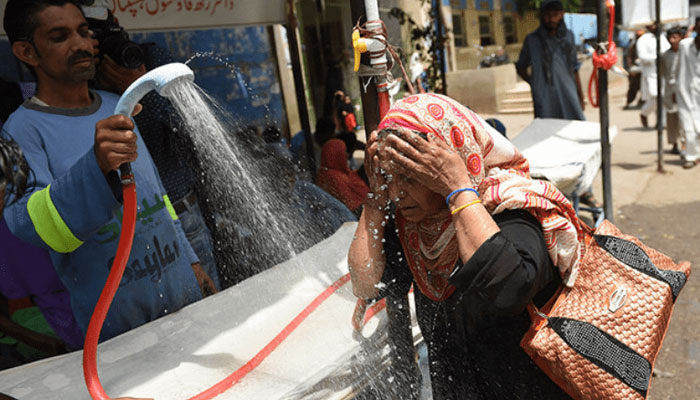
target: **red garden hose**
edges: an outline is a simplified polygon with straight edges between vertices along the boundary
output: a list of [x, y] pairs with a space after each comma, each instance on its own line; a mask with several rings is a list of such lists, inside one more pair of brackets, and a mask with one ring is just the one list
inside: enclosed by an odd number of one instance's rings
[[[86, 386], [91, 397], [95, 400], [110, 400], [99, 380], [96, 357], [98, 343], [101, 330], [111, 303], [118, 288], [129, 257], [133, 241], [137, 211], [137, 199], [134, 181], [129, 168], [129, 173], [122, 173], [124, 208], [120, 238], [115, 259], [88, 326], [83, 353], [83, 369]], [[317, 308], [332, 294], [350, 280], [349, 274], [345, 274], [320, 294], [303, 310], [270, 342], [247, 363], [222, 380], [206, 390], [190, 398], [190, 400], [209, 400], [228, 390], [254, 369], [264, 360]], [[381, 302], [371, 307], [364, 317], [363, 324], [383, 308], [385, 303]], [[122, 170], [129, 167], [125, 163]]]
[[98, 343], [101, 330], [109, 308], [118, 288], [129, 257], [133, 241], [137, 211], [137, 200], [135, 184], [132, 175], [122, 175], [122, 182], [129, 182], [122, 185], [123, 191], [124, 211], [121, 232], [116, 255], [111, 268], [104, 288], [96, 305], [90, 320], [86, 334], [83, 353], [83, 371], [86, 384], [91, 397], [95, 400], [109, 400], [110, 398], [105, 392], [98, 375], [96, 357]]
[[[590, 103], [594, 107], [598, 107], [598, 69], [610, 70], [617, 62], [617, 53], [616, 46], [613, 39], [614, 24], [615, 18], [615, 6], [614, 1], [608, 0], [606, 3], [609, 13], [608, 46], [608, 50], [606, 54], [599, 55], [597, 51], [593, 54], [592, 61], [594, 66], [588, 86], [588, 94]], [[592, 90], [594, 83], [596, 88], [596, 95], [594, 98]]]

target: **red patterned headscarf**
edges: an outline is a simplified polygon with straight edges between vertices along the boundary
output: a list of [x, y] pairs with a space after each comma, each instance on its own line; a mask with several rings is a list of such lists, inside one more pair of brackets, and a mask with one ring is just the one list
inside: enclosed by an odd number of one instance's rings
[[[523, 209], [528, 211], [541, 223], [546, 244], [553, 263], [558, 267], [564, 283], [569, 286], [573, 286], [582, 249], [583, 233], [580, 223], [569, 201], [550, 182], [530, 179], [528, 162], [508, 140], [498, 133], [492, 134], [487, 130], [483, 121], [470, 110], [449, 97], [435, 94], [419, 94], [410, 96], [396, 102], [383, 119], [378, 128], [407, 129], [434, 135], [462, 154], [468, 170], [473, 187], [478, 190], [483, 204], [491, 215], [510, 209]], [[396, 219], [400, 239], [416, 284], [425, 295], [436, 301], [445, 300], [455, 289], [448, 284], [448, 278], [454, 267], [459, 255], [454, 226], [449, 212], [445, 211], [416, 223], [408, 222], [398, 212]]]

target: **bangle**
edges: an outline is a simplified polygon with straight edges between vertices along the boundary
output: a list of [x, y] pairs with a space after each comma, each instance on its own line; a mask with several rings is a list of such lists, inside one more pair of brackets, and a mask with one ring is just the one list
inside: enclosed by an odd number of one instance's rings
[[470, 191], [474, 193], [478, 198], [479, 194], [478, 191], [472, 188], [460, 188], [462, 189], [457, 189], [450, 193], [446, 198], [446, 203], [449, 208], [449, 201], [452, 196], [458, 193], [466, 191]]
[[481, 203], [481, 200], [479, 199], [473, 201], [459, 207], [455, 209], [451, 212], [451, 215], [453, 215], [466, 208], [476, 204]]

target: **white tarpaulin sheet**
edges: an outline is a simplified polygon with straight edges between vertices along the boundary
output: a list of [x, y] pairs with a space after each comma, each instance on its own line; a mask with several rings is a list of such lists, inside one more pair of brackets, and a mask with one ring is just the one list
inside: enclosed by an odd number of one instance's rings
[[[623, 26], [629, 28], [635, 28], [648, 25], [656, 20], [656, 10], [655, 6], [656, 0], [621, 0], [622, 20]], [[687, 22], [689, 17], [689, 0], [660, 0], [661, 19], [662, 23], [681, 22]]]
[[[591, 185], [601, 165], [600, 123], [596, 122], [553, 119], [536, 119], [511, 141], [518, 148], [529, 161], [531, 176], [537, 178], [543, 178], [552, 182], [559, 190], [568, 195], [580, 194]], [[617, 134], [616, 126], [610, 126], [609, 131], [609, 138], [611, 142]]]
[[[346, 223], [336, 234], [289, 261], [274, 267], [219, 293], [100, 344], [98, 351], [98, 365], [102, 384], [110, 396], [152, 397], [158, 400], [176, 400], [190, 398], [225, 378], [252, 359], [306, 307], [320, 294], [348, 272], [347, 254], [357, 223]], [[351, 319], [356, 300], [348, 281], [327, 298], [305, 319], [265, 358], [234, 386], [215, 399], [331, 399], [344, 398], [361, 377], [354, 376], [348, 365], [362, 345], [353, 334]], [[22, 400], [89, 400], [82, 373], [82, 350], [0, 372], [0, 391]], [[384, 326], [385, 316], [383, 311], [378, 318], [371, 319], [362, 333], [366, 336], [378, 334], [380, 326]], [[382, 363], [372, 359], [364, 361], [370, 366]], [[335, 374], [334, 385], [324, 384]]]
[[[169, 30], [217, 28], [245, 25], [260, 25], [279, 24], [285, 22], [285, 0], [97, 0], [95, 4], [104, 4], [113, 11], [119, 22], [127, 31]], [[0, 0], [0, 20], [2, 20], [7, 0]], [[0, 26], [0, 34], [5, 35], [4, 31]]]

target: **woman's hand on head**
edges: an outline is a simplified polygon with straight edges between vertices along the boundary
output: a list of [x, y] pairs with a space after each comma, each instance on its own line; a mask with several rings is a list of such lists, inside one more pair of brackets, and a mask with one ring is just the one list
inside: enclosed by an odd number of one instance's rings
[[365, 203], [366, 207], [375, 207], [383, 210], [388, 204], [390, 200], [386, 181], [381, 172], [378, 151], [379, 146], [378, 137], [378, 133], [375, 129], [370, 135], [365, 146], [365, 161], [364, 165], [366, 174], [368, 178], [370, 191], [367, 199]]
[[459, 188], [472, 187], [465, 161], [460, 153], [432, 134], [428, 134], [426, 139], [413, 131], [402, 129], [386, 137], [386, 143], [379, 155], [379, 158], [384, 166], [391, 165], [391, 169], [424, 185], [429, 189], [443, 196], [447, 196], [452, 191]]

